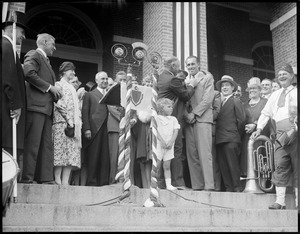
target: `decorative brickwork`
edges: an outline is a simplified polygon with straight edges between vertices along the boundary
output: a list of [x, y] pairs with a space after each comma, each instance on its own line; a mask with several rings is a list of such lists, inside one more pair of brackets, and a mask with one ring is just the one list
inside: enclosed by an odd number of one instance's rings
[[277, 19], [285, 14], [294, 8], [297, 7], [297, 3], [295, 2], [280, 2], [276, 3], [268, 3], [270, 4], [271, 18], [271, 22], [275, 21]]

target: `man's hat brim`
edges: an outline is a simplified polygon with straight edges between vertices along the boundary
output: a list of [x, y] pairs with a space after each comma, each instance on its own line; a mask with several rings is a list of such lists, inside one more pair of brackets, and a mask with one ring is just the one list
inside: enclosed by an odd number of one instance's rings
[[227, 82], [231, 83], [234, 87], [233, 93], [234, 92], [236, 91], [238, 86], [236, 82], [230, 79], [224, 78], [224, 79], [217, 81], [216, 86], [217, 90], [221, 92], [221, 85], [223, 82]]

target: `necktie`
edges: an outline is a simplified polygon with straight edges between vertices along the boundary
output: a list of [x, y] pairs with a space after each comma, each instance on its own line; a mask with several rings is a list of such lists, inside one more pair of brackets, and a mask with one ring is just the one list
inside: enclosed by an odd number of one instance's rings
[[277, 106], [280, 107], [284, 107], [285, 103], [286, 92], [286, 88], [285, 90], [284, 88], [279, 98]]
[[222, 107], [225, 103], [227, 98], [224, 98], [221, 103], [221, 105]]
[[102, 94], [105, 95], [106, 91], [105, 89], [102, 89]]

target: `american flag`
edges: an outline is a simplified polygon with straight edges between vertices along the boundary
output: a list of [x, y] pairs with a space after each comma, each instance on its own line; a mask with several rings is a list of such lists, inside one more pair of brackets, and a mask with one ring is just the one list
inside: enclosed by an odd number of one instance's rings
[[192, 55], [197, 56], [199, 59], [200, 57], [200, 7], [199, 2], [173, 2], [173, 19], [174, 31], [173, 35], [174, 49], [174, 55], [180, 59], [181, 65], [181, 69], [185, 69], [185, 60], [188, 56]]

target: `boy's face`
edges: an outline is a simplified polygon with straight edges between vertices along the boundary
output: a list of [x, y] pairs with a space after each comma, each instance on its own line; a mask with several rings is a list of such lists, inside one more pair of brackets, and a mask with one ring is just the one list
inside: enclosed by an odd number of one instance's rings
[[170, 116], [172, 114], [173, 110], [173, 105], [172, 104], [168, 104], [164, 106], [163, 109], [163, 110], [167, 116]]

